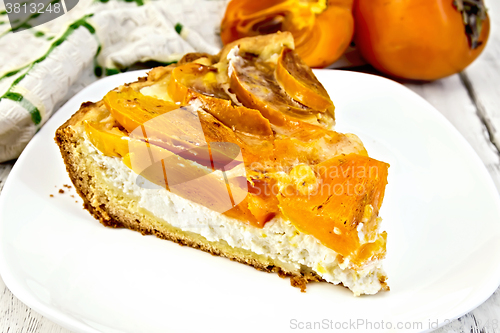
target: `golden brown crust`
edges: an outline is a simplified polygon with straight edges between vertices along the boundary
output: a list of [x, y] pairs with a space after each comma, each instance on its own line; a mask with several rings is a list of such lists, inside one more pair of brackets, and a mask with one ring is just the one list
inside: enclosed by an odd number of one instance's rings
[[96, 172], [88, 165], [89, 161], [85, 161], [85, 157], [79, 149], [84, 139], [71, 126], [80, 123], [93, 108], [98, 108], [101, 104], [88, 102], [82, 104], [81, 109], [56, 131], [55, 140], [59, 147], [68, 173], [78, 193], [82, 198], [86, 209], [105, 226], [116, 228], [122, 227], [141, 232], [144, 235], [152, 234], [160, 238], [170, 240], [179, 244], [202, 250], [209, 253], [252, 266], [258, 270], [268, 272], [276, 272], [281, 277], [290, 276], [292, 286], [300, 288], [304, 293], [307, 283], [315, 281], [325, 281], [315, 273], [305, 267], [301, 271], [293, 272], [281, 266], [277, 261], [261, 255], [257, 255], [249, 251], [232, 247], [223, 242], [212, 242], [199, 235], [181, 230], [168, 225], [168, 223], [155, 221], [153, 216], [147, 212], [133, 212], [120, 205], [106, 194], [98, 184]]

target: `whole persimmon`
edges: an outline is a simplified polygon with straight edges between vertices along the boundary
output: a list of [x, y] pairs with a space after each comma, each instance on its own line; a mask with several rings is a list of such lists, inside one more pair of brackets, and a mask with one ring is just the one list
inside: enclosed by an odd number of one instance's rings
[[445, 77], [463, 70], [479, 56], [485, 47], [489, 35], [490, 23], [483, 0], [356, 0], [354, 6], [355, 28], [355, 43], [362, 56], [373, 66], [380, 71], [394, 77], [415, 80], [433, 80]]
[[309, 67], [324, 67], [331, 64], [342, 55], [351, 42], [354, 30], [354, 22], [352, 12], [353, 0], [231, 0], [228, 5], [223, 19], [221, 23], [221, 38], [223, 43], [227, 44], [240, 38], [274, 33], [280, 31], [290, 31], [295, 39], [295, 50]]

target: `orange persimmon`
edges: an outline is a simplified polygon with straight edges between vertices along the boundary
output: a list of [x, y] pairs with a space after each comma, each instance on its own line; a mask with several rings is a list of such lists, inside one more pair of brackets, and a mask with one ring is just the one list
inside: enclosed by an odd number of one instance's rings
[[295, 49], [308, 66], [315, 67], [324, 67], [332, 63], [342, 55], [352, 39], [354, 28], [354, 24], [352, 12], [353, 0], [277, 0], [265, 1], [243, 0], [232, 0], [228, 5], [221, 26], [221, 39], [225, 45], [240, 38], [274, 33], [280, 31], [290, 31], [295, 39]]
[[462, 0], [356, 0], [354, 12], [356, 25], [355, 43], [358, 49], [366, 60], [377, 69], [394, 77], [417, 80], [435, 80], [461, 71], [476, 59], [485, 47], [489, 35], [490, 23], [483, 1], [476, 1], [473, 5]]

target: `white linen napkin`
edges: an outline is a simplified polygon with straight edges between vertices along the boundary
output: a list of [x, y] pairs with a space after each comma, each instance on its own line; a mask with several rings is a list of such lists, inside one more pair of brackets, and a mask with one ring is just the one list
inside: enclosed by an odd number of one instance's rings
[[96, 0], [80, 0], [77, 6], [63, 16], [42, 25], [12, 34], [6, 14], [0, 15], [0, 65], [0, 162], [16, 158], [36, 132], [59, 107], [77, 92], [100, 77], [120, 72], [135, 63], [152, 60], [167, 63], [179, 60], [186, 52], [198, 52], [217, 53], [220, 49], [219, 26], [228, 0], [163, 0], [151, 1], [144, 4], [139, 0], [133, 2], [114, 0], [103, 2]]

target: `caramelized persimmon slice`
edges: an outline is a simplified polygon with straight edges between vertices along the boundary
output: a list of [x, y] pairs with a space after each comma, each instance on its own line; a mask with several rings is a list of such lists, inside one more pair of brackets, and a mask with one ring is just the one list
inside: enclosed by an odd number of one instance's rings
[[321, 111], [329, 110], [333, 116], [334, 107], [333, 103], [324, 87], [316, 78], [309, 66], [307, 66], [297, 54], [296, 52], [288, 48], [283, 48], [276, 67], [276, 78], [280, 85], [286, 92], [291, 97], [295, 100], [313, 109]]
[[179, 108], [178, 105], [144, 95], [136, 91], [129, 87], [125, 87], [122, 91], [110, 91], [103, 99], [104, 102], [107, 108], [119, 124], [124, 127], [127, 131], [131, 132], [139, 126], [152, 119], [160, 115]]
[[293, 100], [280, 86], [275, 78], [275, 67], [271, 63], [259, 61], [256, 57], [248, 54], [244, 54], [229, 62], [230, 80], [230, 87], [244, 106], [259, 110], [266, 119], [277, 128], [286, 128], [290, 126], [290, 123], [307, 123], [329, 127], [333, 124], [333, 119], [332, 115], [323, 111], [313, 109]]
[[202, 104], [203, 109], [211, 114], [228, 127], [236, 131], [255, 135], [269, 140], [272, 139], [273, 133], [269, 122], [259, 111], [239, 106], [233, 106], [230, 98], [218, 84], [215, 76], [214, 69], [195, 63], [189, 63], [180, 66], [174, 69], [168, 87], [169, 94], [174, 101], [184, 105], [188, 104], [193, 99], [198, 99]]
[[[116, 121], [128, 131], [131, 136], [165, 148], [175, 153], [180, 154], [194, 148], [206, 146], [207, 140], [200, 124], [200, 118], [197, 112], [191, 109], [181, 110], [179, 105], [144, 95], [126, 86], [122, 91], [110, 91], [104, 98], [104, 103]], [[205, 164], [210, 164], [210, 156], [207, 148], [204, 152], [194, 152], [200, 163]]]
[[312, 235], [325, 245], [345, 257], [355, 256], [361, 244], [358, 235], [357, 227], [362, 221], [366, 205], [372, 205], [374, 214], [378, 214], [384, 195], [388, 172], [388, 164], [376, 160], [365, 156], [352, 154], [348, 155], [341, 155], [314, 166], [317, 182], [316, 188], [305, 195], [289, 186], [278, 196], [281, 211], [299, 230]]
[[235, 60], [230, 62], [229, 69], [231, 73], [230, 80], [231, 89], [234, 91], [238, 98], [245, 106], [259, 110], [272, 124], [279, 126], [284, 126], [286, 115], [300, 118], [305, 121], [316, 122], [316, 117], [313, 110], [292, 100], [281, 88], [274, 77], [274, 69], [270, 65], [258, 63], [256, 59], [245, 59], [239, 57]]
[[198, 111], [189, 106], [185, 107], [144, 95], [128, 87], [119, 92], [113, 90], [105, 96], [104, 101], [112, 116], [126, 129], [131, 133], [131, 137], [146, 141], [151, 144], [159, 146], [186, 158], [196, 161], [201, 164], [209, 166], [212, 164], [211, 159], [232, 161], [235, 153], [227, 146], [214, 144], [210, 152], [207, 143], [229, 142], [250, 150], [236, 135], [233, 131], [225, 126], [211, 115], [202, 110]]
[[115, 127], [108, 129], [101, 125], [100, 124], [86, 121], [84, 124], [86, 134], [89, 139], [94, 146], [105, 155], [109, 156], [120, 157], [125, 156], [128, 152], [128, 138], [127, 134], [121, 131]]
[[200, 94], [224, 100], [228, 100], [231, 98], [218, 83], [216, 77], [217, 69], [206, 66], [196, 63], [186, 63], [175, 68], [172, 73], [168, 87], [168, 91], [171, 98], [176, 102], [185, 105], [191, 100], [199, 96]]

